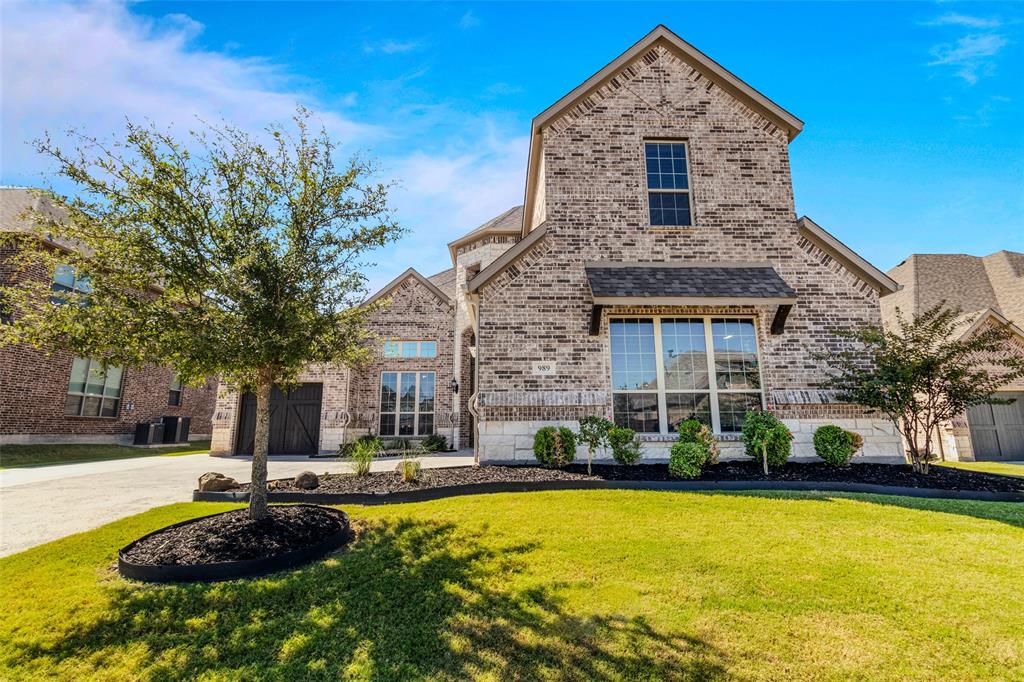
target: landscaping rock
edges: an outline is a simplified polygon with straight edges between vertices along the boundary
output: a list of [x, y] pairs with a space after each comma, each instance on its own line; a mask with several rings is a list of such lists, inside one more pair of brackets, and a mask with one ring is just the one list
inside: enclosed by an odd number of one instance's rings
[[219, 492], [226, 491], [238, 487], [238, 483], [235, 479], [216, 472], [208, 472], [199, 477], [198, 486], [199, 491]]
[[319, 485], [319, 480], [316, 474], [310, 471], [304, 471], [295, 476], [292, 485], [296, 488], [307, 490], [311, 490], [317, 488]]

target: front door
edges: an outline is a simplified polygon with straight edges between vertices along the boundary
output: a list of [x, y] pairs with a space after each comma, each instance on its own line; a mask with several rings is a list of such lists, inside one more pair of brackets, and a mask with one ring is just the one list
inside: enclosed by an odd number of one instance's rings
[[[270, 399], [270, 423], [269, 454], [275, 455], [280, 454], [296, 455], [303, 454], [316, 454], [319, 449], [319, 433], [322, 393], [322, 383], [304, 383], [285, 394], [274, 386]], [[236, 452], [240, 454], [252, 454], [254, 450], [256, 411], [256, 399], [254, 394], [248, 393], [242, 397], [239, 419], [239, 434]]]

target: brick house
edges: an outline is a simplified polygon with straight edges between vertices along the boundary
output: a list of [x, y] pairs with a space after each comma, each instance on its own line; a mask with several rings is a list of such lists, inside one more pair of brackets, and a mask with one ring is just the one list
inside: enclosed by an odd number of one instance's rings
[[[960, 254], [914, 254], [889, 271], [888, 275], [902, 286], [900, 291], [882, 300], [883, 321], [886, 325], [895, 323], [897, 308], [906, 318], [942, 303], [964, 311], [957, 332], [965, 337], [990, 324], [1009, 325], [1015, 336], [1013, 347], [1024, 355], [1024, 253], [1003, 250], [983, 257]], [[949, 460], [969, 461], [980, 460], [1024, 460], [1024, 379], [1002, 386], [996, 397], [1014, 401], [1005, 405], [980, 405], [970, 408], [966, 414], [942, 426], [938, 441], [939, 455]]]
[[[164, 416], [186, 416], [190, 418], [190, 440], [209, 438], [212, 430], [211, 419], [216, 393], [216, 382], [212, 378], [202, 387], [181, 386], [170, 368], [153, 366], [138, 368], [101, 367], [99, 363], [64, 352], [49, 353], [23, 345], [0, 347], [0, 444], [75, 442], [131, 442], [137, 422], [158, 420]], [[18, 246], [8, 242], [0, 246], [0, 283], [12, 284], [29, 277], [52, 284], [51, 288], [56, 296], [63, 290], [80, 289], [88, 283], [70, 271], [18, 273], [12, 261]], [[26, 210], [51, 211], [39, 193], [21, 188], [0, 188], [0, 230], [7, 232], [25, 231], [24, 216]], [[55, 243], [48, 243], [49, 248], [65, 248]]]
[[[525, 201], [449, 245], [453, 268], [428, 278], [410, 269], [374, 296], [393, 301], [371, 324], [379, 337], [374, 364], [359, 369], [310, 368], [300, 389], [323, 396], [303, 422], [305, 451], [328, 451], [366, 431], [411, 438], [423, 435], [417, 410], [432, 409], [430, 426], [462, 448], [473, 447], [481, 461], [532, 461], [532, 436], [541, 425], [569, 424], [586, 415], [606, 415], [641, 432], [647, 458], [665, 458], [677, 422], [693, 416], [711, 425], [722, 442], [724, 456], [737, 454], [739, 425], [748, 409], [773, 409], [795, 433], [795, 456], [812, 456], [811, 434], [821, 423], [836, 423], [864, 435], [863, 457], [900, 458], [903, 449], [892, 424], [820, 389], [825, 369], [813, 356], [843, 347], [835, 329], [881, 319], [880, 299], [899, 289], [893, 281], [808, 218], [795, 215], [787, 145], [801, 132], [803, 123], [661, 25], [537, 117], [532, 123]], [[214, 417], [214, 452], [245, 449], [246, 398], [222, 386]], [[279, 407], [291, 415], [288, 396], [278, 395]]]

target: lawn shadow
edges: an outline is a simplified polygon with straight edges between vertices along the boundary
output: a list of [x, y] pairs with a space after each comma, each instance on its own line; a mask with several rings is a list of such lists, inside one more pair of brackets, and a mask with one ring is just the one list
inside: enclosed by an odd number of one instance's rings
[[23, 644], [16, 655], [23, 662], [42, 656], [55, 666], [88, 659], [100, 667], [105, 657], [132, 660], [132, 674], [145, 679], [193, 679], [206, 676], [246, 679], [464, 679], [485, 676], [495, 679], [612, 680], [708, 680], [725, 678], [724, 655], [690, 633], [660, 632], [642, 618], [574, 614], [565, 599], [566, 585], [541, 583], [517, 589], [513, 585], [526, 583], [534, 545], [510, 545], [458, 525], [405, 520], [364, 524], [350, 548], [305, 568], [256, 580], [206, 584], [154, 586], [117, 580], [108, 588], [110, 604], [100, 619], [83, 628], [70, 631], [53, 644]]
[[799, 498], [823, 501], [830, 501], [834, 499], [848, 499], [882, 505], [972, 517], [985, 520], [995, 521], [1019, 528], [1024, 528], [1024, 502], [994, 502], [932, 498], [918, 498], [867, 493], [843, 493], [823, 491], [721, 491], [706, 494], [738, 495], [770, 499]]

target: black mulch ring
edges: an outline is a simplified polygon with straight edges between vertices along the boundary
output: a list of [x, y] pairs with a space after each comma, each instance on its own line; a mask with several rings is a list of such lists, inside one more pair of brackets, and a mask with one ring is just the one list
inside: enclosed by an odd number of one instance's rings
[[193, 522], [168, 528], [139, 541], [123, 553], [123, 558], [134, 564], [157, 566], [191, 566], [271, 557], [315, 546], [343, 529], [344, 517], [336, 510], [306, 505], [290, 506], [270, 506], [268, 518], [258, 521], [249, 520], [247, 508], [197, 519]]
[[[422, 470], [418, 481], [405, 483], [397, 472], [375, 472], [365, 476], [335, 474], [319, 476], [320, 486], [313, 490], [301, 490], [291, 486], [291, 478], [273, 482], [272, 489], [283, 492], [332, 493], [394, 493], [479, 483], [507, 483], [588, 480], [629, 481], [667, 481], [672, 479], [665, 464], [647, 464], [627, 466], [600, 464], [593, 464], [593, 475], [586, 475], [586, 464], [577, 463], [560, 470], [529, 466], [506, 466], [494, 465]], [[766, 477], [758, 461], [729, 461], [706, 467], [699, 481], [781, 481], [857, 483], [931, 489], [1000, 492], [1024, 492], [1024, 479], [933, 465], [927, 475], [915, 474], [909, 465], [862, 463], [839, 468], [822, 463], [791, 462], [780, 468], [772, 468]], [[238, 487], [239, 492], [247, 492], [249, 485]]]

